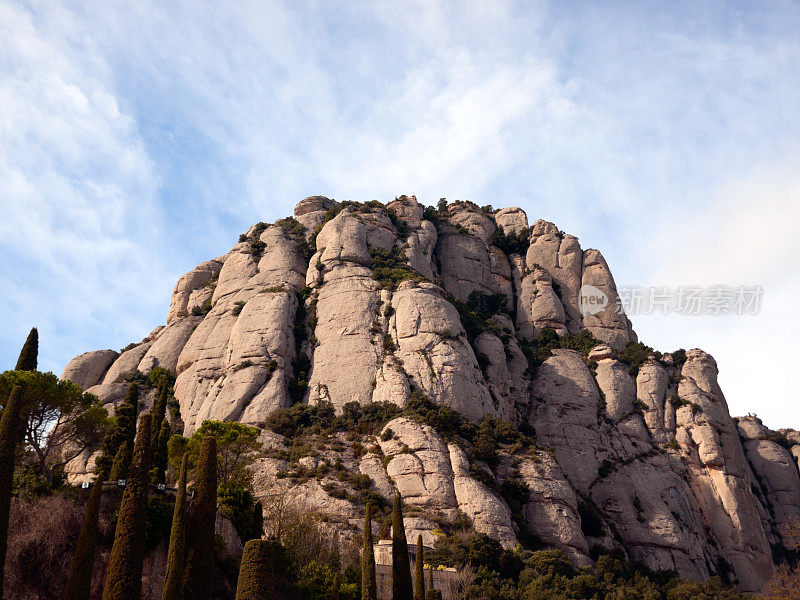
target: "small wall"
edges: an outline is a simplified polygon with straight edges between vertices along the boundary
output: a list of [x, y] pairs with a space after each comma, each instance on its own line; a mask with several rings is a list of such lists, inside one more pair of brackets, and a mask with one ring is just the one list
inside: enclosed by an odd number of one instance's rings
[[[378, 600], [392, 600], [392, 566], [380, 564], [376, 566], [376, 576], [378, 596]], [[434, 584], [435, 588], [441, 591], [443, 600], [452, 600], [449, 591], [449, 582], [457, 572], [453, 569], [446, 570], [433, 570]], [[427, 589], [430, 573], [430, 569], [425, 569], [425, 584]], [[411, 569], [412, 577], [413, 577], [415, 566], [412, 562]]]

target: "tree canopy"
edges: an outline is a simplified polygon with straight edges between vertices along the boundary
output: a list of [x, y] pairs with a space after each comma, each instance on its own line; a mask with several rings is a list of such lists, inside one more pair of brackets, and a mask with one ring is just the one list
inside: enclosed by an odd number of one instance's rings
[[253, 462], [255, 451], [261, 448], [261, 444], [258, 440], [259, 429], [238, 422], [206, 420], [189, 438], [174, 434], [169, 442], [169, 463], [178, 471], [182, 455], [188, 452], [190, 465], [195, 465], [203, 439], [209, 436], [215, 438], [217, 450], [217, 474], [221, 484], [237, 483], [249, 488], [252, 476], [246, 467]]
[[78, 386], [69, 381], [59, 380], [54, 374], [35, 371], [6, 371], [0, 375], [0, 403], [4, 404], [15, 384], [21, 386], [25, 411], [24, 433], [25, 453], [23, 460], [31, 465], [50, 485], [57, 472], [85, 451], [97, 448], [114, 424], [96, 396], [86, 393]]

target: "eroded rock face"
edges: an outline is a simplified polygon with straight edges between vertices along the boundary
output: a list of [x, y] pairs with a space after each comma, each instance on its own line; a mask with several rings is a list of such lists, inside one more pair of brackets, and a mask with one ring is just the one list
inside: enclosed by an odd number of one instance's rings
[[744, 589], [757, 591], [766, 580], [771, 568], [771, 553], [750, 486], [749, 469], [735, 425], [729, 415], [726, 402], [717, 382], [717, 366], [713, 358], [699, 350], [691, 350], [687, 354], [678, 391], [679, 398], [688, 403], [677, 410], [677, 441], [682, 447], [696, 501], [711, 531], [720, 542], [720, 551], [733, 568]]
[[386, 473], [408, 506], [425, 508], [454, 518], [459, 510], [469, 516], [475, 529], [498, 539], [504, 547], [513, 548], [516, 544], [510, 512], [502, 498], [497, 497], [482, 483], [472, 478], [469, 472], [469, 463], [462, 449], [454, 444], [447, 445], [432, 428], [402, 417], [390, 421], [383, 430], [392, 432], [393, 438], [380, 442], [381, 449], [386, 456], [391, 458], [386, 467]]
[[499, 210], [494, 216], [496, 224], [503, 229], [504, 233], [509, 234], [520, 234], [528, 229], [528, 219], [525, 211], [517, 207], [511, 207]]
[[467, 203], [455, 204], [448, 206], [448, 214], [450, 222], [457, 227], [465, 229], [473, 236], [487, 243], [497, 228], [495, 221], [486, 213], [485, 213], [474, 204], [466, 202]]
[[529, 529], [541, 538], [545, 543], [550, 544], [566, 552], [577, 565], [585, 566], [591, 563], [588, 546], [581, 528], [581, 521], [578, 509], [578, 499], [573, 489], [564, 477], [558, 465], [552, 457], [545, 453], [540, 453], [535, 458], [525, 458], [520, 461], [520, 475], [529, 488], [528, 498], [523, 509], [523, 518]]
[[142, 359], [147, 353], [154, 342], [144, 342], [122, 353], [114, 362], [108, 370], [102, 382], [104, 384], [118, 383], [123, 381], [126, 376], [137, 370]]
[[633, 411], [636, 394], [636, 387], [629, 374], [627, 365], [610, 358], [606, 358], [598, 361], [596, 369], [596, 379], [599, 387], [604, 396], [606, 405], [605, 412], [612, 421], [618, 422]]
[[415, 196], [406, 196], [404, 195], [397, 198], [392, 202], [387, 205], [387, 209], [393, 212], [400, 218], [413, 224], [419, 224], [423, 217], [424, 211], [424, 206], [419, 203]]
[[61, 379], [71, 381], [85, 390], [99, 384], [102, 380], [106, 372], [119, 355], [118, 353], [112, 350], [100, 350], [85, 353], [74, 358], [67, 364], [62, 374]]
[[[199, 297], [195, 293], [200, 290], [211, 280], [219, 275], [223, 262], [219, 260], [211, 260], [203, 263], [181, 277], [174, 288], [167, 318], [167, 324], [181, 317], [188, 315], [191, 309], [202, 304], [197, 304]], [[194, 293], [194, 301], [189, 302]]]
[[599, 430], [597, 418], [599, 398], [598, 387], [587, 366], [576, 352], [567, 350], [558, 350], [538, 368], [532, 387], [533, 404], [527, 420], [535, 430], [537, 443], [544, 447], [552, 447], [556, 458], [567, 479], [578, 493], [585, 494], [597, 476], [601, 461], [598, 457], [598, 450], [604, 448]]
[[605, 260], [599, 251], [591, 249], [583, 252], [583, 260], [581, 286], [591, 286], [603, 292], [609, 302], [601, 311], [594, 314], [585, 314], [583, 318], [583, 326], [587, 329], [598, 339], [615, 348], [622, 348], [630, 340], [636, 340], [631, 324], [624, 313], [619, 310], [619, 298], [614, 280]]
[[402, 284], [393, 297], [391, 305], [395, 311], [391, 323], [397, 347], [395, 354], [413, 383], [428, 395], [448, 405], [474, 420], [478, 420], [485, 414], [500, 415], [501, 407], [496, 405], [483, 378], [472, 348], [467, 340], [456, 309], [447, 301], [438, 287], [424, 283], [417, 286]]
[[271, 411], [288, 403], [286, 389], [295, 352], [293, 328], [297, 302], [295, 291], [304, 283], [305, 269], [295, 242], [279, 226], [269, 226], [257, 238], [265, 246], [260, 257], [252, 251], [252, 241], [239, 242], [229, 253], [219, 273], [219, 279], [213, 291], [210, 311], [191, 333], [177, 360], [175, 394], [180, 402], [187, 433], [191, 433], [204, 419], [237, 420], [252, 424], [260, 424]]
[[171, 372], [175, 372], [180, 354], [191, 335], [202, 320], [199, 316], [190, 315], [173, 321], [158, 334], [153, 344], [149, 347], [139, 363], [138, 370], [143, 373], [149, 373], [154, 367], [161, 367]]
[[790, 451], [768, 438], [769, 430], [755, 417], [745, 417], [738, 420], [738, 430], [748, 462], [752, 469], [770, 513], [772, 526], [786, 547], [791, 547], [795, 539], [789, 534], [790, 526], [800, 522], [800, 483], [794, 458]]
[[447, 233], [439, 236], [436, 252], [439, 262], [439, 270], [445, 289], [461, 300], [466, 302], [472, 292], [477, 291], [489, 294], [499, 293], [499, 290], [495, 282], [492, 270], [492, 263], [489, 246], [479, 238], [457, 233]]
[[[368, 475], [370, 491], [388, 502], [399, 491], [407, 509], [407, 539], [435, 543], [435, 529], [466, 514], [474, 528], [513, 548], [528, 532], [567, 553], [576, 565], [588, 565], [597, 546], [616, 549], [654, 569], [674, 569], [687, 578], [705, 579], [729, 564], [741, 590], [758, 591], [772, 568], [770, 544], [788, 543], [785, 527], [800, 518], [800, 434], [787, 429], [778, 437], [755, 418], [732, 420], [718, 384], [716, 362], [702, 351], [652, 356], [638, 367], [624, 363], [618, 349], [637, 338], [626, 316], [616, 311], [617, 288], [605, 259], [597, 250], [582, 250], [576, 238], [539, 219], [529, 228], [526, 214], [518, 207], [486, 212], [468, 201], [428, 212], [413, 196], [400, 196], [388, 205], [341, 203], [314, 195], [299, 202], [292, 218], [251, 227], [225, 256], [203, 263], [180, 278], [174, 289], [166, 322], [126, 352], [100, 351], [80, 355], [68, 364], [62, 376], [96, 394], [111, 411], [126, 396], [128, 375], [163, 368], [177, 375], [174, 390], [188, 436], [206, 419], [234, 420], [263, 427], [270, 412], [294, 402], [330, 402], [338, 412], [347, 403], [389, 402], [401, 407], [421, 393], [478, 424], [487, 414], [534, 433], [536, 448], [500, 444], [494, 468], [475, 459], [474, 440], [454, 439], [404, 415], [390, 421], [379, 435], [357, 435], [362, 450], [343, 432], [334, 433], [335, 442], [292, 462], [266, 453], [253, 466], [255, 493], [266, 502], [281, 494], [323, 516], [345, 536], [361, 526], [364, 511], [337, 472]], [[559, 348], [538, 364], [535, 340], [547, 326], [561, 336], [588, 330], [600, 343], [584, 354]], [[594, 286], [608, 298], [609, 307], [595, 314], [581, 314], [580, 287]], [[87, 453], [66, 469], [70, 482], [90, 478], [94, 457]], [[519, 498], [507, 499], [499, 491], [512, 476], [524, 482]], [[264, 429], [261, 436], [272, 451], [289, 448], [281, 436]], [[296, 467], [325, 474], [293, 483], [284, 474]], [[509, 256], [493, 242], [515, 244]], [[487, 315], [489, 301], [498, 303], [499, 311]], [[152, 400], [152, 389], [143, 400], [144, 411]], [[493, 236], [498, 228], [514, 239]]]
[[669, 383], [669, 377], [665, 369], [655, 361], [647, 361], [639, 370], [636, 381], [636, 391], [637, 399], [645, 405], [644, 418], [654, 440], [664, 443], [675, 429], [674, 420], [674, 408], [667, 400], [667, 391]]
[[569, 332], [576, 333], [581, 329], [583, 321], [579, 308], [579, 294], [583, 265], [583, 253], [576, 237], [561, 232], [553, 223], [537, 220], [531, 228], [531, 244], [526, 255], [526, 262], [529, 269], [534, 269], [537, 265], [547, 271], [552, 279], [553, 286], [563, 306], [566, 317], [566, 326]]
[[517, 320], [516, 324], [520, 337], [526, 340], [533, 340], [543, 328], [547, 327], [553, 329], [560, 335], [567, 333], [566, 323], [567, 319], [563, 304], [553, 286], [553, 279], [547, 271], [537, 266], [520, 281], [517, 309]]

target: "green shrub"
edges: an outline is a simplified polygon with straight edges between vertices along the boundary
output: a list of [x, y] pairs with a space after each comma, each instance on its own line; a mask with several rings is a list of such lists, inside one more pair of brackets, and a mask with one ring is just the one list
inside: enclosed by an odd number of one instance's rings
[[375, 434], [381, 430], [385, 424], [401, 414], [402, 409], [393, 403], [374, 402], [362, 405], [356, 402], [350, 402], [344, 405], [341, 415], [336, 418], [334, 425], [336, 430], [355, 432], [362, 435]]
[[519, 233], [513, 232], [506, 234], [501, 227], [498, 227], [494, 234], [489, 238], [489, 243], [495, 246], [501, 250], [507, 255], [518, 254], [525, 256], [530, 245], [530, 229], [522, 229]]
[[212, 309], [212, 298], [210, 297], [204, 301], [204, 303], [200, 306], [194, 306], [191, 311], [192, 316], [204, 316], [208, 314]]
[[335, 417], [335, 411], [332, 404], [325, 402], [321, 402], [315, 405], [295, 404], [287, 409], [278, 409], [269, 415], [266, 421], [266, 427], [275, 432], [290, 438], [312, 431], [318, 433], [329, 429], [333, 424]]
[[763, 437], [763, 439], [771, 441], [777, 444], [790, 451], [795, 444], [788, 439], [786, 435], [780, 432], [776, 431], [768, 431]]
[[220, 513], [226, 516], [230, 519], [240, 538], [244, 542], [256, 538], [261, 537], [263, 525], [258, 516], [253, 494], [250, 488], [237, 481], [219, 482], [217, 493]]
[[660, 359], [660, 353], [655, 352], [652, 348], [639, 342], [628, 341], [622, 351], [614, 351], [614, 357], [621, 362], [629, 366], [629, 375], [635, 378], [638, 374], [640, 368], [649, 357], [653, 356]]
[[420, 282], [429, 280], [424, 276], [407, 265], [407, 257], [400, 247], [394, 246], [390, 249], [368, 246], [368, 250], [372, 260], [372, 278], [381, 283], [381, 286], [388, 289], [393, 289], [399, 283], [403, 281], [410, 280]]
[[501, 493], [511, 509], [513, 513], [519, 513], [528, 501], [530, 490], [528, 485], [520, 476], [514, 476], [505, 479], [500, 488]]

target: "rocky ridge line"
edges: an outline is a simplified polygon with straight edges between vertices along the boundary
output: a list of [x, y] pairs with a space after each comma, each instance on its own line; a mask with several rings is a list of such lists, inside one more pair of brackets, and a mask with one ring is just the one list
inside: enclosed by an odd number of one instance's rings
[[[321, 451], [324, 464], [343, 461], [346, 469], [368, 475], [374, 492], [390, 498], [396, 488], [417, 513], [407, 524], [409, 540], [421, 533], [430, 544], [438, 523], [466, 513], [475, 527], [512, 548], [524, 532], [567, 552], [577, 564], [588, 564], [597, 548], [618, 549], [654, 569], [676, 569], [681, 575], [701, 580], [715, 574], [729, 576], [742, 590], [758, 590], [772, 569], [773, 549], [786, 545], [785, 526], [800, 518], [800, 433], [768, 431], [755, 417], [732, 420], [718, 383], [715, 359], [698, 350], [626, 360], [625, 346], [638, 340], [629, 320], [613, 310], [618, 293], [611, 273], [599, 250], [582, 250], [577, 239], [542, 219], [530, 226], [521, 208], [493, 210], [464, 202], [428, 209], [405, 195], [390, 203], [340, 203], [317, 195], [299, 202], [292, 218], [252, 227], [226, 255], [204, 263], [179, 278], [165, 324], [122, 354], [107, 350], [86, 353], [70, 361], [63, 374], [112, 406], [124, 396], [128, 374], [160, 367], [176, 374], [175, 394], [188, 435], [206, 419], [235, 420], [263, 427], [272, 411], [298, 403], [330, 402], [339, 412], [349, 402], [405, 405], [415, 390], [478, 423], [488, 414], [532, 433], [538, 451], [501, 448], [497, 465], [475, 464], [460, 445], [446, 442], [434, 429], [402, 416], [386, 425], [393, 436], [362, 440], [377, 450], [360, 456]], [[325, 492], [324, 477], [295, 486], [317, 510], [357, 523], [360, 507]], [[559, 348], [537, 358], [537, 348], [551, 331], [575, 341], [586, 331], [601, 343], [581, 350]], [[577, 293], [584, 284], [603, 290], [611, 304], [597, 315], [582, 317]], [[258, 464], [256, 486], [264, 492], [277, 483], [277, 473], [292, 466], [266, 456]], [[515, 515], [499, 490], [507, 479], [522, 480], [527, 490]], [[90, 456], [72, 469], [71, 478], [79, 481], [91, 467]], [[285, 444], [271, 436], [273, 447]]]

